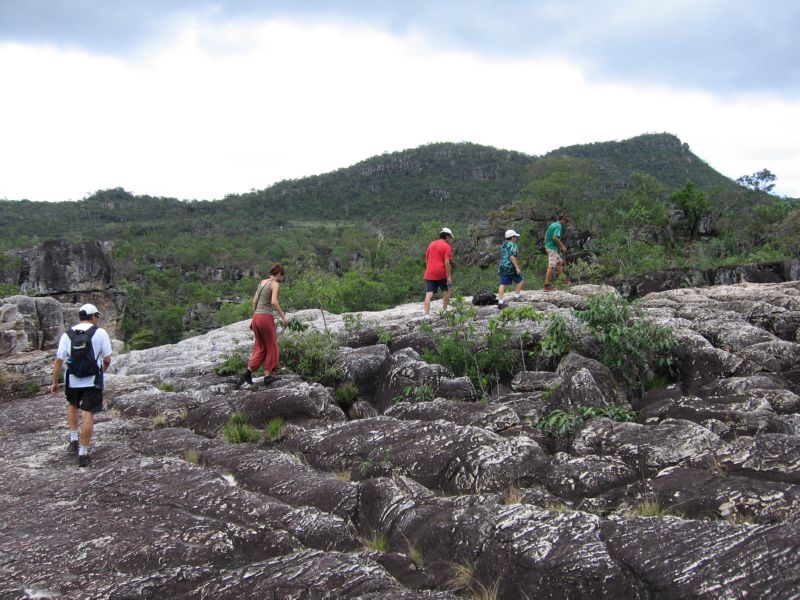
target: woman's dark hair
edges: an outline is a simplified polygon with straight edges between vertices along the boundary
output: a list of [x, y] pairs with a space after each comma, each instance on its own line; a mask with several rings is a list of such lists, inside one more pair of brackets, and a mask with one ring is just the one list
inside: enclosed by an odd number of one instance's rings
[[270, 270], [270, 274], [274, 276], [279, 274], [283, 276], [285, 273], [283, 268], [279, 263], [275, 263], [271, 269]]

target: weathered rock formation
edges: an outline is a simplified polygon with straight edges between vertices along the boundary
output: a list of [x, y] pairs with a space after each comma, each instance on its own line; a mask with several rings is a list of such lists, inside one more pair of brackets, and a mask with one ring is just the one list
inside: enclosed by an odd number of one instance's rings
[[[0, 446], [5, 462], [0, 474], [0, 597], [349, 598], [450, 598], [478, 596], [505, 598], [797, 598], [800, 585], [800, 282], [734, 285], [651, 293], [641, 302], [646, 316], [676, 332], [674, 382], [630, 397], [612, 372], [594, 359], [573, 353], [519, 374], [481, 400], [469, 380], [419, 358], [433, 338], [422, 329], [419, 304], [361, 316], [368, 326], [339, 350], [335, 364], [358, 389], [358, 400], [346, 413], [338, 404], [333, 390], [289, 374], [266, 387], [214, 375], [214, 367], [253, 339], [245, 321], [176, 344], [117, 356], [107, 378], [106, 411], [97, 416], [92, 465], [80, 470], [66, 451], [63, 400], [48, 395], [0, 401]], [[635, 407], [636, 423], [593, 417], [564, 438], [554, 439], [535, 426], [552, 409]], [[522, 302], [575, 321], [570, 312], [603, 287], [581, 286], [555, 293], [525, 292]], [[257, 443], [231, 444], [221, 432], [234, 412], [259, 429], [280, 416], [285, 424], [278, 436]], [[401, 392], [407, 387], [431, 389], [435, 398], [415, 403]], [[320, 311], [300, 311], [295, 317], [321, 329]], [[542, 339], [542, 323], [523, 324], [531, 341]], [[477, 328], [483, 328], [496, 307], [478, 307]], [[45, 377], [46, 366], [33, 361], [25, 378]], [[391, 333], [392, 342], [380, 345], [372, 322]], [[326, 314], [328, 327], [343, 329], [342, 317]], [[434, 319], [434, 330], [445, 331], [446, 322]]]
[[[107, 329], [112, 337], [118, 337], [127, 303], [127, 293], [114, 287], [114, 272], [111, 243], [98, 241], [73, 243], [62, 240], [46, 241], [32, 249], [18, 253], [21, 265], [14, 282], [19, 285], [21, 294], [34, 297], [50, 297], [65, 305], [67, 313], [63, 318], [67, 325], [74, 322], [78, 307], [86, 302], [97, 306], [103, 314], [102, 326]], [[32, 338], [44, 337], [38, 348], [45, 347], [49, 342], [47, 330], [42, 330]], [[33, 310], [26, 306], [22, 310], [25, 315], [32, 317]], [[25, 326], [29, 329], [36, 324], [36, 318], [31, 318]], [[14, 303], [14, 297], [2, 300], [5, 303]], [[33, 338], [30, 343], [36, 346], [39, 340]], [[37, 311], [48, 310], [38, 306]]]

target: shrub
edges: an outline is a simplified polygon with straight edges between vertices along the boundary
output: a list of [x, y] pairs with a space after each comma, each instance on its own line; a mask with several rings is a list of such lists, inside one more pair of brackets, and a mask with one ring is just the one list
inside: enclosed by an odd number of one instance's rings
[[393, 403], [405, 402], [424, 402], [433, 400], [434, 396], [434, 389], [429, 385], [423, 385], [419, 386], [405, 386], [401, 395], [397, 396], [393, 399]]
[[336, 388], [335, 394], [338, 404], [345, 410], [352, 406], [358, 396], [359, 391], [357, 386], [351, 382], [345, 382]]
[[216, 367], [215, 367], [214, 371], [217, 375], [222, 376], [236, 375], [240, 374], [247, 368], [248, 356], [246, 349], [240, 348], [235, 350], [228, 356], [224, 358], [224, 362]]
[[230, 418], [228, 422], [223, 428], [223, 434], [226, 440], [231, 443], [237, 443], [258, 442], [260, 439], [260, 435], [257, 429], [248, 423], [245, 415], [241, 413], [234, 413]]
[[558, 409], [551, 412], [537, 421], [534, 425], [542, 432], [559, 437], [568, 437], [585, 422], [596, 417], [605, 417], [620, 422], [634, 422], [638, 413], [618, 404], [607, 407], [576, 407], [566, 411]]
[[333, 367], [339, 347], [337, 336], [331, 332], [312, 330], [284, 335], [281, 346], [281, 360], [286, 368], [313, 382], [329, 382], [342, 378], [342, 372]]

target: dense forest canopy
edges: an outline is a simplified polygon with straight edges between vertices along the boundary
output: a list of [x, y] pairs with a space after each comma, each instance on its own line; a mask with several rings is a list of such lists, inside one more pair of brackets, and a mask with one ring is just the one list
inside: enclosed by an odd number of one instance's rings
[[[501, 233], [509, 221], [530, 223], [521, 244], [529, 288], [539, 285], [545, 262], [537, 242], [548, 220], [560, 212], [569, 212], [571, 245], [584, 251], [574, 269], [597, 280], [670, 267], [776, 260], [799, 255], [800, 219], [797, 201], [767, 194], [775, 176], [765, 169], [734, 182], [713, 170], [671, 134], [652, 134], [626, 140], [561, 148], [539, 157], [472, 144], [441, 143], [377, 156], [331, 173], [290, 181], [215, 201], [189, 201], [132, 194], [120, 188], [99, 191], [78, 202], [42, 203], [26, 201], [0, 201], [0, 271], [4, 277], [0, 295], [16, 293], [15, 271], [19, 265], [14, 252], [51, 239], [113, 241], [118, 285], [129, 293], [129, 309], [122, 328], [132, 347], [171, 342], [221, 323], [248, 317], [247, 303], [220, 303], [219, 299], [248, 299], [258, 279], [278, 260], [290, 274], [282, 296], [288, 310], [319, 305], [334, 311], [372, 310], [419, 298], [425, 247], [443, 224], [456, 229], [459, 248], [466, 251], [478, 237]], [[456, 289], [463, 294], [496, 287], [495, 270], [465, 263], [457, 257]]]

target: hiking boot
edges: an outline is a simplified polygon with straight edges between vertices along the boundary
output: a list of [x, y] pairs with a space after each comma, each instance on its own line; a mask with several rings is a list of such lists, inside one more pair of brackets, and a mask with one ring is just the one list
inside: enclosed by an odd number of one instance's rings
[[252, 373], [250, 369], [246, 369], [243, 374], [242, 377], [242, 381], [247, 384], [251, 385], [253, 384], [252, 377]]
[[280, 380], [280, 377], [279, 377], [271, 375], [270, 376], [266, 376], [263, 381], [263, 385], [267, 386], [275, 382]]
[[77, 454], [79, 449], [79, 444], [78, 440], [74, 440], [69, 442], [68, 447], [68, 452], [72, 454]]
[[81, 467], [86, 467], [90, 464], [91, 460], [91, 456], [87, 454], [83, 455], [79, 455], [78, 460], [78, 466]]
[[545, 285], [542, 291], [549, 292], [553, 291], [553, 289], [552, 285]]

